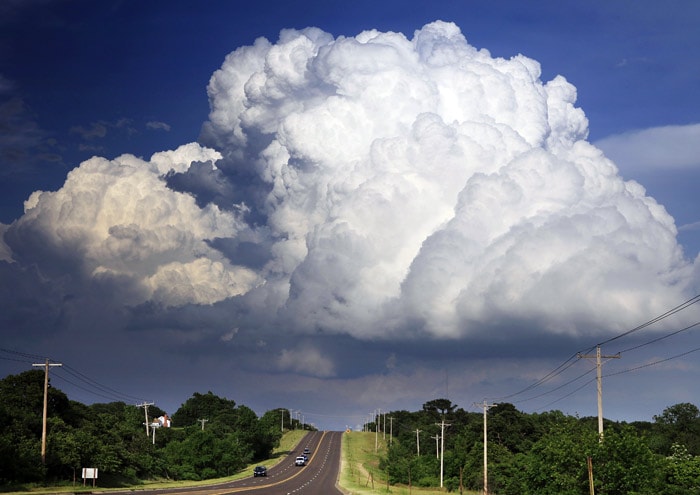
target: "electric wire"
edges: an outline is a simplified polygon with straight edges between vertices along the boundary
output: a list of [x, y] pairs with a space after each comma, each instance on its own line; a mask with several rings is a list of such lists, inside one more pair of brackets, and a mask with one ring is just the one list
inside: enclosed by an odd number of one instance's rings
[[626, 353], [657, 342], [676, 335], [700, 325], [700, 322], [695, 322], [695, 323], [680, 329], [664, 335], [641, 344], [636, 345], [626, 349], [619, 351], [618, 350], [618, 354]]
[[579, 380], [585, 376], [593, 372], [595, 369], [590, 369], [572, 379], [560, 385], [553, 389], [525, 399], [520, 399], [514, 403], [520, 403], [525, 402], [539, 398], [550, 394], [562, 389], [571, 384]]
[[679, 354], [655, 361], [634, 367], [619, 371], [603, 375], [603, 377], [608, 377], [622, 374], [639, 370], [645, 368], [653, 366], [675, 359], [688, 355], [695, 352], [700, 351], [700, 347], [698, 347]]
[[549, 408], [553, 405], [573, 395], [583, 389], [591, 383], [595, 382], [596, 378], [594, 377], [584, 383], [569, 393], [539, 408], [538, 410], [542, 411]]
[[17, 356], [20, 356], [28, 359], [13, 359], [0, 357], [0, 359], [10, 360], [19, 362], [23, 362], [32, 363], [40, 360], [45, 361], [48, 357], [36, 355], [10, 349], [4, 348], [0, 348], [0, 352], [3, 352]]
[[[570, 368], [577, 362], [574, 358], [587, 353], [596, 348], [632, 334], [649, 326], [684, 310], [700, 301], [700, 293], [662, 314], [655, 317], [648, 321], [629, 330], [608, 339], [583, 351], [577, 352], [551, 371], [535, 382], [522, 389], [508, 395], [498, 397], [488, 398], [487, 400], [495, 402], [502, 401], [515, 397], [520, 396], [534, 389], [543, 385]], [[629, 352], [665, 339], [696, 327], [700, 322], [698, 322], [678, 330], [656, 338], [644, 343], [630, 347], [617, 353]], [[552, 390], [533, 397], [512, 401], [515, 403], [519, 403], [535, 399], [556, 391], [576, 381], [586, 374], [586, 372]], [[554, 401], [555, 403], [571, 395], [584, 387], [582, 386], [565, 396]], [[695, 351], [690, 351], [667, 359], [665, 360], [675, 359], [686, 355]], [[634, 369], [640, 369], [649, 365], [644, 365]]]
[[[100, 383], [74, 368], [66, 364], [60, 366], [52, 370], [51, 376], [63, 381], [77, 388], [96, 396], [106, 399], [121, 402], [145, 402], [144, 399], [128, 394], [124, 393]], [[19, 358], [9, 358], [0, 355], [0, 359], [33, 364], [39, 362], [47, 361], [56, 363], [57, 361], [48, 357], [31, 354], [15, 350], [0, 347], [0, 351], [15, 356]], [[63, 375], [66, 373], [84, 384], [81, 385]]]
[[110, 396], [99, 393], [82, 386], [68, 379], [64, 376], [54, 373], [51, 378], [56, 378], [61, 381], [69, 384], [78, 389], [82, 390], [91, 394], [97, 396], [101, 397], [110, 401], [122, 402], [121, 400], [114, 397], [115, 396]]
[[[104, 393], [108, 393], [115, 397], [120, 397], [120, 400], [126, 401], [128, 400], [140, 402], [144, 402], [145, 399], [121, 392], [105, 385], [103, 385], [82, 373], [77, 370], [76, 369], [64, 364], [62, 369], [75, 377]], [[98, 396], [99, 394], [91, 391]]]
[[638, 331], [666, 318], [683, 310], [699, 302], [700, 302], [700, 294], [699, 294], [662, 314], [632, 329], [615, 336], [596, 345], [598, 346], [602, 346], [611, 342], [619, 339]]

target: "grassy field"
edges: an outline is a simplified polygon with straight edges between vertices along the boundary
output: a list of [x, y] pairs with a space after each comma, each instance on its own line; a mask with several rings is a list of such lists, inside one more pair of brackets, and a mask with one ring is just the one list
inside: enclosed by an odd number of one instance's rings
[[[404, 486], [387, 486], [387, 475], [379, 469], [380, 456], [385, 453], [386, 446], [382, 437], [377, 437], [375, 433], [349, 432], [343, 435], [341, 469], [339, 479], [340, 488], [348, 495], [365, 495], [383, 493], [390, 493], [398, 495], [435, 495], [447, 493], [447, 489], [434, 488], [430, 489]], [[464, 494], [475, 495], [479, 492], [463, 491]]]

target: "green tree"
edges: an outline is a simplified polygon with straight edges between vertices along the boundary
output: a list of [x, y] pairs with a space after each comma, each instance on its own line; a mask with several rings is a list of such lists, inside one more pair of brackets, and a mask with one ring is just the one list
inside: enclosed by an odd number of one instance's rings
[[700, 457], [691, 455], [685, 446], [678, 444], [673, 444], [671, 449], [672, 453], [666, 460], [666, 486], [677, 488], [677, 493], [700, 493]]
[[210, 391], [205, 394], [201, 394], [196, 392], [173, 414], [172, 419], [173, 423], [178, 426], [188, 426], [198, 424], [200, 419], [205, 419], [210, 422], [215, 421], [224, 424], [235, 421], [235, 409], [236, 405], [235, 401], [217, 396]]
[[587, 459], [593, 452], [598, 442], [598, 435], [593, 431], [582, 429], [575, 418], [567, 417], [562, 417], [560, 422], [547, 434], [534, 443], [531, 451], [522, 458], [524, 465], [523, 482], [524, 493], [535, 495], [578, 495], [588, 492]]
[[700, 455], [700, 411], [697, 406], [689, 403], [679, 403], [664, 409], [661, 415], [654, 416], [654, 444], [660, 453], [666, 456], [671, 455], [671, 446], [674, 444], [683, 444], [691, 455]]
[[606, 431], [602, 442], [598, 443], [592, 455], [597, 491], [602, 493], [639, 494], [657, 494], [663, 487], [663, 467], [661, 458], [652, 453], [645, 441], [630, 426], [623, 426], [618, 431], [614, 429]]
[[453, 412], [456, 407], [450, 400], [442, 398], [443, 399], [435, 399], [427, 402], [422, 405], [423, 411], [433, 414], [444, 416]]

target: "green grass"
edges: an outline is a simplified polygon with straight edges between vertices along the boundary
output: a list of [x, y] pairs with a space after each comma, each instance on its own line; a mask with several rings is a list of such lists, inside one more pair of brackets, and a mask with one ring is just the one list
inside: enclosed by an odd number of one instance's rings
[[[382, 437], [378, 437], [375, 433], [355, 432], [347, 432], [343, 434], [341, 466], [338, 484], [346, 495], [365, 495], [383, 493], [391, 493], [397, 495], [435, 495], [448, 493], [446, 489], [409, 487], [405, 485], [387, 485], [387, 475], [379, 469], [380, 457], [386, 454], [386, 444]], [[475, 495], [479, 492], [464, 491], [465, 494]]]

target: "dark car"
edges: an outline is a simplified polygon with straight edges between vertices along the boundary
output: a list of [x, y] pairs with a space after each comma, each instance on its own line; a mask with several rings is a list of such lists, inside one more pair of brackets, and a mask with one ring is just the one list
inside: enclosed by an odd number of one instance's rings
[[258, 466], [254, 468], [254, 477], [263, 476], [267, 476], [267, 468], [264, 466]]

